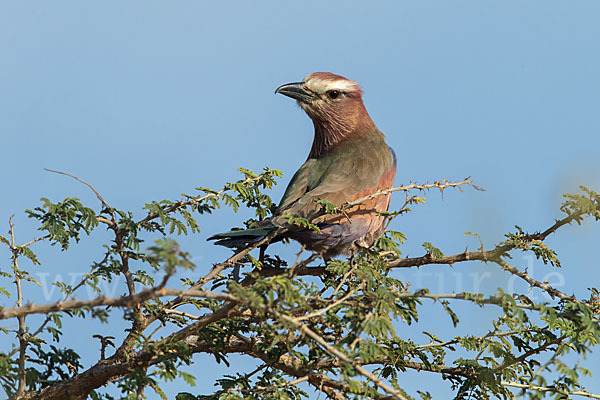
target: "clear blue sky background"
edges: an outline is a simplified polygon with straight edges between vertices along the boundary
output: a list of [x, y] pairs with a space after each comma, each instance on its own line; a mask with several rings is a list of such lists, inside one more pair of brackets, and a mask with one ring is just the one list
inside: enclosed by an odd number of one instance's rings
[[[0, 176], [3, 194], [0, 199], [0, 221], [6, 233], [9, 216], [14, 213], [18, 238], [24, 243], [35, 235], [34, 226], [21, 210], [35, 207], [42, 195], [56, 200], [75, 195], [97, 208], [98, 202], [84, 186], [70, 179], [43, 171], [44, 167], [70, 172], [92, 183], [113, 206], [142, 215], [141, 206], [149, 200], [173, 199], [199, 185], [220, 188], [225, 181], [236, 179], [239, 165], [258, 170], [267, 165], [285, 172], [272, 197], [279, 199], [291, 175], [305, 159], [312, 140], [312, 123], [290, 100], [272, 93], [279, 84], [299, 80], [313, 71], [331, 71], [358, 81], [365, 90], [364, 99], [369, 112], [399, 156], [396, 184], [470, 177], [487, 191], [447, 191], [444, 198], [431, 192], [426, 205], [398, 221], [396, 227], [408, 236], [405, 255], [421, 255], [423, 241], [430, 241], [448, 254], [479, 246], [475, 239], [462, 236], [465, 231], [479, 232], [487, 248], [518, 224], [530, 232], [548, 227], [558, 216], [562, 193], [575, 191], [580, 183], [600, 191], [599, 163], [600, 95], [600, 1], [463, 1], [313, 2], [220, 3], [191, 1], [61, 2], [0, 1]], [[586, 287], [600, 286], [600, 267], [595, 255], [600, 237], [599, 225], [588, 222], [581, 227], [566, 227], [550, 240], [564, 262], [564, 268], [551, 276], [552, 268], [537, 263], [532, 267], [535, 279], [550, 281], [566, 292], [587, 295]], [[465, 265], [396, 272], [417, 287], [428, 286], [439, 293], [475, 289], [489, 294], [510, 286], [509, 277], [492, 266]], [[181, 241], [198, 263], [197, 276], [229, 253], [204, 242], [207, 236], [240, 224], [248, 215], [225, 210], [201, 219], [203, 233]], [[99, 260], [98, 235], [65, 255], [53, 248], [38, 246], [48, 280], [87, 271], [92, 259]], [[87, 339], [82, 331], [121, 335], [117, 324], [92, 328], [77, 324], [68, 325], [67, 343], [77, 348], [88, 363], [98, 356], [98, 344]], [[450, 397], [445, 383], [425, 373], [413, 374], [400, 383], [410, 394], [425, 388], [441, 399]], [[215, 378], [227, 369], [213, 366], [206, 357], [187, 370], [199, 374], [197, 393], [210, 393]], [[468, 332], [485, 333], [487, 316], [459, 306]], [[435, 312], [410, 330], [414, 341], [427, 342], [421, 332], [441, 325]], [[589, 389], [599, 393], [600, 359], [596, 354], [585, 363], [596, 375], [586, 380]], [[166, 387], [170, 397], [185, 386], [171, 384]], [[44, 301], [34, 287], [27, 287], [30, 298]], [[442, 333], [449, 338], [458, 333], [448, 325]], [[517, 256], [514, 263], [523, 268], [530, 262]], [[2, 352], [10, 345], [8, 337], [0, 337]], [[45, 301], [58, 301], [58, 292], [45, 295]], [[249, 368], [252, 364], [239, 360], [233, 367]], [[1, 269], [9, 267], [6, 251]], [[280, 250], [291, 255], [295, 246]]]

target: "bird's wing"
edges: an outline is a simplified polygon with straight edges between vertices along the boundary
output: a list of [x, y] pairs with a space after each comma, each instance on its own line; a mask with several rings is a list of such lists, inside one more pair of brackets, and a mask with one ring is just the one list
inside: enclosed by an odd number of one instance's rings
[[318, 160], [312, 159], [308, 159], [299, 169], [294, 175], [287, 187], [278, 207], [276, 214], [280, 214], [284, 210], [294, 203], [306, 193], [308, 189], [309, 176], [311, 169]]
[[393, 154], [387, 145], [382, 141], [373, 143], [347, 144], [319, 159], [309, 159], [294, 176], [275, 215], [289, 215], [297, 217], [309, 217], [321, 207], [314, 201], [320, 198], [338, 205], [363, 197], [374, 192], [392, 186], [395, 173], [395, 162]]

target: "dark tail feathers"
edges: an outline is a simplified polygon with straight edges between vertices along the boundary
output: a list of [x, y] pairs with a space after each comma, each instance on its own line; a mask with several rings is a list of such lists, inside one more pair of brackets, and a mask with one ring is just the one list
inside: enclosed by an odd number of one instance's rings
[[222, 233], [216, 234], [208, 238], [207, 240], [217, 240], [215, 244], [231, 248], [235, 248], [242, 247], [260, 240], [277, 228], [276, 226], [268, 226], [243, 230], [234, 230]]

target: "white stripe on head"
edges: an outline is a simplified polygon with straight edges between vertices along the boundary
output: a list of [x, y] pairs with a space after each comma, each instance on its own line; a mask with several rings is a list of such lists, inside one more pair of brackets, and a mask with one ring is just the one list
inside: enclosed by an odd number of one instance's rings
[[[351, 91], [360, 91], [358, 84], [345, 78], [327, 73], [316, 73], [308, 76], [303, 80], [307, 88], [317, 93], [324, 93], [333, 90], [337, 90], [346, 92]], [[325, 75], [322, 77], [319, 75]]]

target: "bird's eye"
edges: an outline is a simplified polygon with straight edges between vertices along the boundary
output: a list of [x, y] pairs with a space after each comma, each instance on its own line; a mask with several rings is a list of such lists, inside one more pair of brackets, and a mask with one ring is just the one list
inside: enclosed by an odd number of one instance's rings
[[331, 99], [336, 99], [341, 96], [341, 92], [337, 90], [331, 90], [327, 92], [328, 97]]

